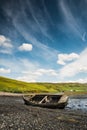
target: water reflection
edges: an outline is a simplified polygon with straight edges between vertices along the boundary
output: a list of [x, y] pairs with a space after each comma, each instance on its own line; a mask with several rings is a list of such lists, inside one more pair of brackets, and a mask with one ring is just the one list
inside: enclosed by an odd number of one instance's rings
[[68, 101], [68, 104], [66, 108], [69, 109], [77, 110], [75, 109], [79, 110], [78, 109], [82, 110], [86, 110], [87, 112], [87, 96], [81, 96], [83, 97], [79, 96], [81, 97], [70, 97]]

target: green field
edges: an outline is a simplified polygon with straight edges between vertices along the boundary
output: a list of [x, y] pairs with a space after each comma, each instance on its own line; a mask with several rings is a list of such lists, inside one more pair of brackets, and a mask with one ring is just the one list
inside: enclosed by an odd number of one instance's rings
[[64, 92], [68, 93], [69, 92], [80, 93], [80, 92], [84, 93], [87, 92], [87, 84], [73, 83], [29, 83], [15, 80], [3, 77], [0, 77], [0, 91], [6, 92], [21, 93], [38, 93], [42, 92], [45, 93], [49, 92], [51, 93]]

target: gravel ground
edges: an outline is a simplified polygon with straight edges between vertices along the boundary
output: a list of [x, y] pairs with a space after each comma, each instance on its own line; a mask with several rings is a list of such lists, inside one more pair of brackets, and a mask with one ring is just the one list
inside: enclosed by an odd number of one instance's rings
[[10, 96], [0, 96], [0, 130], [87, 130], [87, 112], [83, 112], [79, 110], [69, 110], [63, 109], [65, 110], [55, 109], [49, 109], [36, 107], [28, 106], [24, 105], [24, 103], [22, 99], [22, 97]]

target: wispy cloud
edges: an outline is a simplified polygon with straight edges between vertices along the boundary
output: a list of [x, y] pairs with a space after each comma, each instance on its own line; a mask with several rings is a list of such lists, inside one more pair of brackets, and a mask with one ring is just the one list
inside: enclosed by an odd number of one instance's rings
[[[48, 59], [52, 61], [53, 60], [55, 59], [56, 61], [56, 57], [58, 53], [58, 51], [57, 50], [50, 47], [46, 45], [48, 43], [44, 43], [44, 40], [43, 42], [39, 41], [39, 40], [36, 36], [37, 35], [37, 31], [36, 34], [36, 35], [33, 35], [32, 31], [34, 32], [35, 30], [32, 30], [33, 28], [32, 29], [30, 28], [34, 26], [34, 28], [36, 28], [35, 25], [35, 23], [28, 18], [26, 13], [25, 10], [24, 6], [23, 6], [23, 2], [19, 2], [21, 3], [21, 7], [23, 7], [22, 10], [20, 7], [19, 11], [18, 9], [16, 15], [11, 12], [10, 12], [9, 8], [6, 8], [6, 10], [4, 8], [5, 13], [6, 12], [8, 18], [9, 17], [12, 19], [13, 25], [18, 31], [27, 41], [27, 42], [31, 43], [34, 47], [35, 48], [37, 49], [37, 54], [35, 51], [35, 55], [40, 57], [44, 59], [42, 60], [48, 60]], [[44, 33], [44, 34], [48, 34], [46, 33], [47, 31], [47, 27], [45, 26], [44, 28], [44, 23], [42, 22], [43, 23], [39, 23]], [[34, 15], [35, 19], [36, 18], [35, 14], [37, 14], [33, 8], [35, 7], [32, 7], [33, 12], [34, 11], [32, 15]], [[23, 24], [20, 24], [21, 19], [23, 22]], [[42, 17], [41, 14], [40, 16]], [[33, 52], [34, 54], [34, 49]], [[37, 30], [39, 29], [35, 29]]]
[[47, 19], [49, 20], [50, 24], [54, 25], [53, 20], [51, 17], [51, 16], [47, 9], [45, 2], [45, 0], [42, 0], [42, 4], [44, 8], [44, 12], [46, 16]]
[[71, 30], [72, 30], [75, 35], [76, 33], [76, 37], [77, 35], [81, 40], [83, 35], [83, 34], [85, 31], [84, 27], [81, 25], [80, 20], [78, 22], [77, 19], [74, 15], [72, 11], [74, 10], [71, 10], [71, 9], [68, 4], [66, 0], [61, 0], [60, 3], [61, 10], [63, 15], [64, 21], [66, 21], [67, 26], [69, 26]]
[[56, 59], [56, 57], [58, 53], [58, 51], [48, 46], [43, 43], [42, 43], [38, 40], [32, 35], [27, 31], [29, 30], [25, 30], [25, 27], [21, 26], [17, 20], [15, 21], [14, 19], [13, 23], [16, 28], [26, 40], [32, 43], [32, 45], [36, 47], [37, 48], [37, 52], [36, 55], [43, 58], [45, 60], [49, 60], [47, 59], [52, 60]]
[[[23, 16], [24, 17], [25, 17], [27, 21], [30, 21], [30, 19], [28, 19], [25, 7], [28, 7], [28, 10], [31, 14], [33, 18], [33, 20], [31, 22], [31, 26], [33, 27], [34, 26], [33, 30], [34, 29], [33, 31], [35, 31], [35, 28], [37, 32], [38, 30], [38, 33], [42, 33], [43, 37], [44, 35], [46, 39], [47, 38], [49, 40], [53, 41], [52, 36], [50, 36], [49, 32], [48, 34], [49, 26], [51, 22], [49, 19], [48, 15], [46, 13], [46, 9], [43, 8], [46, 6], [43, 5], [43, 1], [40, 2], [41, 6], [42, 4], [43, 9], [42, 9], [33, 2], [28, 0], [25, 1], [27, 2], [21, 1], [20, 4], [21, 12]], [[30, 26], [28, 22], [26, 23]], [[49, 25], [48, 22], [47, 21], [49, 21]], [[33, 26], [32, 25], [33, 22]]]
[[86, 40], [86, 32], [84, 32], [82, 36], [82, 41], [86, 42], [87, 38]]
[[[18, 0], [17, 3], [14, 1], [11, 2], [11, 4], [7, 2], [2, 6], [2, 10], [3, 10], [2, 14], [5, 15], [5, 19], [6, 21], [10, 21], [5, 25], [10, 25], [11, 22], [11, 28], [9, 28], [9, 32], [11, 32], [6, 35], [10, 36], [15, 41], [12, 41], [8, 38], [3, 35], [0, 35], [0, 53], [9, 54], [14, 54], [12, 55], [1, 55], [2, 59], [0, 61], [0, 66], [2, 67], [0, 71], [6, 75], [6, 73], [9, 77], [18, 79], [30, 82], [41, 81], [46, 81], [50, 82], [57, 81], [55, 82], [62, 81], [68, 81], [73, 79], [76, 77], [77, 81], [82, 81], [84, 78], [85, 82], [86, 80], [85, 76], [80, 76], [83, 77], [78, 79], [78, 75], [82, 74], [87, 75], [87, 64], [86, 60], [87, 54], [87, 49], [83, 50], [79, 55], [78, 53], [77, 55], [79, 49], [80, 52], [82, 48], [81, 47], [76, 46], [84, 42], [86, 47], [86, 31], [84, 27], [85, 25], [82, 24], [80, 19], [83, 15], [78, 17], [78, 8], [74, 7], [75, 2], [72, 2], [73, 5], [71, 7], [71, 1], [63, 0], [58, 0], [58, 11], [56, 15], [55, 11], [57, 11], [57, 9], [56, 0], [54, 3], [50, 2], [50, 6], [47, 1], [43, 0], [39, 1], [35, 0], [28, 0], [24, 1], [22, 0]], [[74, 47], [79, 47], [76, 54], [73, 51], [77, 49], [77, 48]], [[64, 53], [59, 53], [59, 51], [57, 50], [62, 50], [62, 48]], [[64, 40], [66, 43], [66, 49], [64, 46]], [[16, 36], [11, 35], [17, 32]], [[31, 51], [30, 53], [26, 53], [25, 51]], [[70, 45], [73, 41], [73, 45], [71, 47]], [[2, 31], [5, 35], [7, 32]], [[66, 53], [70, 52], [70, 50], [74, 53]], [[70, 37], [66, 38], [67, 37], [70, 33]], [[74, 11], [73, 8], [77, 9], [75, 11]], [[17, 36], [18, 39], [14, 39]], [[74, 40], [70, 41], [70, 38]], [[23, 50], [23, 53], [19, 52]], [[72, 36], [71, 35], [73, 33], [74, 37]], [[76, 12], [77, 12], [77, 14], [73, 14]], [[65, 35], [65, 31], [67, 32]], [[26, 57], [26, 59], [22, 58]], [[86, 23], [86, 21], [83, 22]], [[14, 42], [14, 47], [13, 45]], [[15, 46], [15, 51], [14, 49]], [[64, 66], [59, 66], [62, 65]], [[11, 33], [12, 30], [12, 34]]]

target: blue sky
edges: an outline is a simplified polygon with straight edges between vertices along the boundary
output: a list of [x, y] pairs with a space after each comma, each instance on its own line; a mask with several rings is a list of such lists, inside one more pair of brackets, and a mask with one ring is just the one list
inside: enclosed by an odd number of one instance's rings
[[3, 76], [29, 82], [80, 82], [82, 83], [87, 82], [87, 26], [87, 0], [24, 0], [0, 0], [0, 75]]

